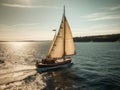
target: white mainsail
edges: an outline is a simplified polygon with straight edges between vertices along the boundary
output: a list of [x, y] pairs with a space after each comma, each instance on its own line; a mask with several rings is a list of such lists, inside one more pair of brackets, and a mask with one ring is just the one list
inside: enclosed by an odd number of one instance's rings
[[64, 43], [64, 25], [63, 21], [64, 23], [64, 18], [63, 18], [61, 23], [59, 31], [55, 41], [51, 50], [48, 56], [48, 57], [53, 58], [61, 58], [63, 56], [64, 52], [64, 45], [63, 47]]
[[75, 50], [74, 43], [71, 30], [67, 20], [65, 16], [65, 55], [74, 55], [75, 54]]
[[53, 39], [53, 41], [50, 46], [48, 53], [48, 57], [51, 58], [61, 58], [68, 55], [74, 55], [75, 54], [75, 50], [74, 43], [71, 30], [70, 31], [70, 27], [67, 20], [65, 16], [65, 13], [62, 18], [62, 21], [59, 29], [58, 36], [57, 34], [56, 38]]

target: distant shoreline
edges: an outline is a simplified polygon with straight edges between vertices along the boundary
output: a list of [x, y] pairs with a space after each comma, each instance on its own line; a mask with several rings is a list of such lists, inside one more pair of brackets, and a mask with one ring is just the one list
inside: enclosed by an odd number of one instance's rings
[[120, 34], [112, 34], [110, 35], [103, 35], [91, 36], [79, 37], [75, 37], [73, 38], [75, 42], [120, 42]]

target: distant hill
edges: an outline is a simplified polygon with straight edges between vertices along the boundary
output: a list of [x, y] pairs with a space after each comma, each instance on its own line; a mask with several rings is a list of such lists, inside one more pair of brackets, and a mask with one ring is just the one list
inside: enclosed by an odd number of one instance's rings
[[110, 35], [105, 35], [91, 36], [79, 37], [75, 37], [73, 38], [75, 42], [114, 42], [119, 41], [120, 43], [120, 34], [112, 34]]

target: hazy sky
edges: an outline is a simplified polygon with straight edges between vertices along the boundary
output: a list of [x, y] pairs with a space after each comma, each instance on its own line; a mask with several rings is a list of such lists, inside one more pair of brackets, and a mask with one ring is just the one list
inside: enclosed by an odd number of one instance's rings
[[70, 25], [74, 37], [77, 36], [97, 35], [105, 34], [109, 34], [120, 33], [120, 0], [0, 0], [0, 40], [49, 40], [53, 38], [54, 32], [51, 31], [54, 29], [58, 30], [61, 20], [63, 12], [63, 7], [65, 4], [66, 8], [66, 16]]

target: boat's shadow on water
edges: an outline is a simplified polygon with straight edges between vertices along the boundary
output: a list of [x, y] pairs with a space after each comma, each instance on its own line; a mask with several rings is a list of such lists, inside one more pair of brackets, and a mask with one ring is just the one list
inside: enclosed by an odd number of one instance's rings
[[82, 82], [86, 82], [86, 79], [82, 77], [78, 76], [80, 75], [75, 74], [75, 72], [72, 68], [73, 64], [74, 65], [73, 63], [71, 64], [67, 67], [63, 68], [59, 68], [45, 71], [41, 72], [41, 70], [39, 69], [37, 69], [38, 73], [42, 74], [44, 81], [46, 84], [47, 86], [42, 90], [80, 90], [78, 89], [82, 88], [86, 87], [85, 83]]

